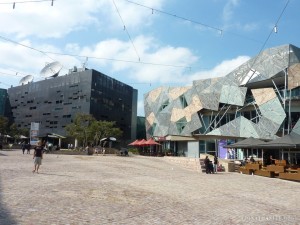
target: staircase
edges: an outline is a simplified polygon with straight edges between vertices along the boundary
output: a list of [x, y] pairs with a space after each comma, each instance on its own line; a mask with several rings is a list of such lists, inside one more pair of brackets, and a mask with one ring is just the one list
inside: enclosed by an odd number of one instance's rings
[[206, 167], [205, 169], [204, 159], [201, 159], [200, 157], [200, 169], [202, 173], [206, 173]]

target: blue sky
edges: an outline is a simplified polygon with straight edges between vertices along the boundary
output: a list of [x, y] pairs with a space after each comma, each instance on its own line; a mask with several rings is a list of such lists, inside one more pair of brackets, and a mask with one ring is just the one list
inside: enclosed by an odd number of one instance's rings
[[[34, 75], [34, 81], [41, 80], [40, 72], [47, 63], [58, 61], [64, 66], [59, 75], [63, 75], [75, 66], [80, 67], [87, 60], [86, 67], [97, 70], [116, 79], [128, 84], [138, 90], [138, 115], [144, 115], [143, 104], [143, 95], [153, 89], [160, 86], [180, 86], [191, 85], [193, 80], [223, 76], [256, 55], [263, 49], [286, 44], [293, 44], [300, 48], [300, 0], [294, 0], [145, 0], [55, 0], [51, 7], [51, 1], [43, 0], [39, 2], [0, 0], [0, 88], [8, 88], [12, 85], [17, 86], [21, 78], [29, 74]], [[276, 24], [277, 33], [272, 31]]]

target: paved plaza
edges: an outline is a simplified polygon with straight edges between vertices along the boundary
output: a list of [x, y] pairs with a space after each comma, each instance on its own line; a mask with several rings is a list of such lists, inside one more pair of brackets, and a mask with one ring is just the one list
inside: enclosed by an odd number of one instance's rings
[[276, 179], [231, 173], [205, 174], [185, 169], [166, 161], [162, 158], [137, 156], [125, 157], [111, 155], [85, 156], [45, 154], [39, 174], [32, 174], [33, 164], [32, 155], [22, 154], [20, 150], [0, 151], [0, 225], [7, 225], [74, 225], [89, 224], [93, 225], [112, 224], [163, 224], [183, 224], [216, 224], [220, 225], [233, 224], [300, 224], [300, 183]]

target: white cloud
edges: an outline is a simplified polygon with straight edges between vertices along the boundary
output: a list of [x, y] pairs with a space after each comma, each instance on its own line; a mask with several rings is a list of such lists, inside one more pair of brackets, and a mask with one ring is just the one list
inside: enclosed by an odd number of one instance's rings
[[235, 7], [239, 4], [239, 0], [229, 0], [225, 5], [223, 11], [222, 17], [225, 22], [231, 20], [232, 18], [233, 12]]
[[[149, 83], [154, 82], [164, 83], [177, 82], [183, 80], [182, 75], [186, 68], [192, 65], [192, 63], [196, 62], [197, 58], [189, 49], [181, 47], [176, 48], [171, 46], [161, 46], [157, 43], [160, 42], [151, 37], [139, 36], [132, 41], [135, 43], [135, 50], [130, 41], [125, 42], [115, 39], [107, 40], [97, 43], [94, 47], [85, 46], [79, 54], [82, 55], [87, 55], [99, 58], [114, 59], [124, 60], [125, 61], [109, 60], [88, 60], [101, 67], [110, 65], [112, 73], [121, 73], [125, 71], [128, 77], [136, 82], [145, 82]], [[139, 55], [141, 61], [137, 60]], [[136, 48], [137, 54], [135, 51]]]
[[[1, 51], [0, 58], [1, 65], [0, 74], [3, 81], [5, 77], [5, 83], [12, 85], [17, 85], [21, 77], [30, 74], [34, 76], [36, 81], [41, 79], [39, 75], [40, 72], [46, 64], [53, 61], [52, 57], [61, 62], [64, 67], [60, 74], [66, 73], [68, 69], [79, 63], [80, 63], [76, 58], [72, 57], [47, 54], [48, 56], [37, 51], [32, 50], [28, 48], [8, 42], [0, 42], [0, 47]], [[59, 52], [61, 51], [59, 49], [51, 45], [43, 44], [45, 45], [34, 46], [34, 48], [39, 49], [43, 49], [44, 51]], [[20, 43], [29, 47], [33, 47], [31, 41], [27, 39], [23, 39]]]
[[[19, 38], [24, 38], [29, 36], [33, 36], [41, 38], [59, 38], [64, 36], [73, 31], [80, 30], [84, 31], [91, 25], [95, 25], [93, 29], [107, 30], [113, 27], [118, 29], [123, 26], [122, 22], [112, 2], [113, 1], [101, 0], [86, 0], [82, 1], [65, 0], [61, 1], [54, 1], [54, 6], [51, 6], [51, 2], [42, 2], [16, 3], [15, 9], [12, 8], [12, 4], [5, 5], [1, 5], [0, 12], [0, 27], [1, 33], [9, 35], [13, 34]], [[115, 1], [121, 16], [127, 27], [137, 28], [152, 20], [156, 16], [150, 17], [151, 11], [147, 8], [148, 14], [145, 8], [135, 5], [125, 1]], [[146, 1], [140, 2], [147, 4], [151, 7], [160, 8], [164, 0], [156, 0], [154, 1]]]
[[224, 76], [231, 72], [238, 67], [249, 60], [251, 58], [248, 56], [239, 56], [235, 58], [230, 60], [225, 60], [220, 63], [210, 70], [202, 71], [197, 72], [189, 76], [189, 79], [191, 83], [194, 80], [204, 79], [208, 78], [219, 77]]
[[234, 18], [234, 10], [239, 6], [240, 2], [240, 0], [229, 0], [225, 5], [223, 9], [222, 18], [224, 23], [222, 28], [226, 31], [232, 29], [236, 29], [241, 31], [250, 32], [257, 30], [259, 26], [259, 24], [254, 22], [244, 23], [239, 22], [239, 20], [235, 19]]

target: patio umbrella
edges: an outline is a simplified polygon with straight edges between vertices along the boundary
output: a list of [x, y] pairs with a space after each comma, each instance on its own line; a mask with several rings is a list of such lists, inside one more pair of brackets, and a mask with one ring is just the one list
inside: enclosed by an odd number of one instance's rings
[[147, 146], [150, 146], [150, 156], [152, 151], [152, 146], [156, 146], [160, 145], [160, 144], [156, 142], [151, 138], [149, 139], [145, 142], [146, 147]]
[[156, 142], [155, 142], [152, 138], [148, 140], [144, 143], [147, 145], [160, 145], [160, 144]]
[[144, 139], [143, 139], [139, 141], [139, 143], [138, 141], [136, 145], [139, 147], [143, 147], [143, 154], [144, 152], [144, 146], [146, 146], [145, 142], [147, 141]]
[[136, 146], [137, 146], [139, 142], [138, 138], [137, 140], [136, 140], [129, 144], [127, 145]]
[[23, 136], [25, 135], [20, 135], [19, 138], [22, 139], [27, 139], [29, 137]]
[[141, 140], [136, 144], [139, 146], [146, 146], [147, 144], [146, 145], [146, 141], [147, 140], [143, 139]]
[[114, 141], [118, 140], [114, 137], [106, 137], [101, 139], [100, 138], [100, 142], [105, 141]]

